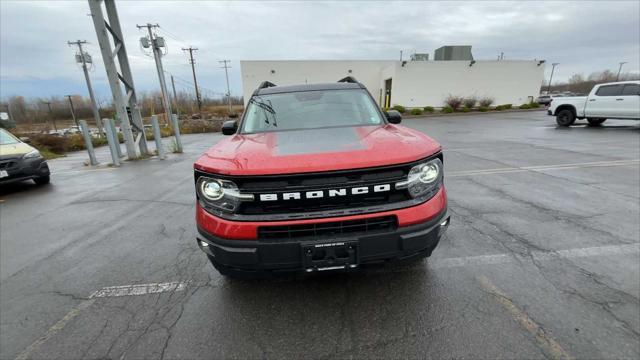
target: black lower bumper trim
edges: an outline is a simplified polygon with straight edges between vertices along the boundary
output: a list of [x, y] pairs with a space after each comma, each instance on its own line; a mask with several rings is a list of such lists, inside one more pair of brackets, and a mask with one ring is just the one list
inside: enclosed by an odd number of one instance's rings
[[354, 269], [366, 264], [384, 263], [411, 258], [418, 258], [429, 256], [438, 244], [441, 236], [449, 224], [449, 216], [445, 210], [439, 216], [424, 223], [400, 228], [386, 233], [379, 233], [372, 235], [363, 235], [352, 237], [340, 237], [329, 240], [325, 239], [314, 241], [295, 241], [271, 243], [267, 243], [250, 240], [232, 240], [222, 239], [207, 233], [199, 228], [198, 245], [209, 257], [215, 267], [223, 273], [228, 273], [232, 275], [236, 272], [246, 273], [257, 272], [308, 272], [314, 269], [305, 268], [303, 249], [318, 244], [342, 242], [353, 244], [357, 244], [357, 260], [344, 266], [346, 268]]
[[16, 166], [5, 170], [8, 174], [8, 176], [0, 178], [0, 184], [6, 184], [49, 176], [50, 176], [50, 170], [46, 161], [41, 158], [36, 158], [34, 159], [26, 159], [18, 161]]

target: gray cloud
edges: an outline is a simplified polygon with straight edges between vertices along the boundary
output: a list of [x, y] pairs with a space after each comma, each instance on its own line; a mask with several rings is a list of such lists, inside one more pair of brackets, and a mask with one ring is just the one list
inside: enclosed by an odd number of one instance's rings
[[[229, 59], [233, 60], [231, 72], [232, 93], [241, 94], [239, 60], [248, 59], [396, 59], [401, 49], [407, 54], [413, 51], [433, 53], [434, 49], [445, 44], [470, 44], [477, 59], [494, 59], [503, 51], [507, 59], [543, 59], [560, 64], [553, 79], [564, 80], [574, 73], [589, 73], [606, 69], [616, 71], [618, 62], [626, 60], [625, 71], [640, 71], [640, 1], [577, 2], [327, 2], [254, 2], [118, 1], [117, 4], [136, 85], [139, 91], [156, 90], [158, 85], [153, 59], [143, 54], [137, 40], [145, 33], [135, 28], [136, 23], [159, 23], [170, 50], [164, 60], [166, 70], [177, 75], [177, 88], [191, 91], [190, 67], [181, 48], [192, 44], [200, 49], [196, 54], [198, 80], [209, 95], [225, 92], [224, 72], [217, 60]], [[74, 50], [66, 45], [66, 40], [85, 39], [92, 43], [88, 47], [97, 65], [92, 75], [101, 98], [109, 98], [108, 87], [86, 1], [5, 1], [0, 1], [0, 95], [46, 96], [85, 92], [82, 73], [73, 60]]]

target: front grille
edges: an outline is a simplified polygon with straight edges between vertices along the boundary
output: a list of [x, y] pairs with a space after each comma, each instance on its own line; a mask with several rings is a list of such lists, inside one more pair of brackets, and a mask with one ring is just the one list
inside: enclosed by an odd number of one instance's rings
[[262, 201], [242, 202], [236, 214], [247, 215], [286, 214], [316, 212], [357, 208], [372, 207], [411, 200], [411, 197], [406, 190], [395, 190], [395, 183], [406, 179], [409, 171], [417, 162], [412, 163], [365, 169], [346, 170], [329, 172], [286, 175], [233, 177], [229, 179], [237, 184], [241, 192], [254, 194], [257, 200], [260, 194], [264, 194], [317, 191], [321, 190], [338, 189], [385, 184], [391, 185], [390, 191], [380, 192], [370, 192], [366, 194], [329, 197], [306, 199], [294, 199], [284, 200], [279, 196], [278, 201]]
[[[217, 215], [228, 219], [242, 221], [264, 221], [341, 216], [377, 212], [415, 205], [419, 199], [413, 199], [406, 189], [396, 189], [396, 183], [406, 180], [410, 169], [419, 164], [442, 155], [437, 154], [430, 157], [408, 163], [373, 168], [353, 169], [311, 173], [245, 176], [231, 176], [206, 173], [195, 169], [195, 182], [201, 176], [218, 178], [233, 181], [238, 187], [241, 193], [254, 195], [254, 201], [242, 201], [233, 214], [222, 213], [211, 209]], [[356, 192], [357, 188], [367, 188], [368, 191]], [[321, 196], [308, 196], [308, 194], [320, 192]], [[299, 197], [288, 197], [291, 193], [298, 193]], [[389, 187], [382, 191], [374, 190], [381, 187]], [[337, 191], [347, 191], [338, 195]]]
[[378, 217], [355, 220], [341, 221], [298, 225], [276, 226], [263, 226], [258, 228], [258, 240], [270, 242], [279, 241], [286, 241], [291, 239], [302, 240], [308, 239], [310, 240], [334, 238], [341, 236], [352, 236], [382, 233], [397, 229], [397, 220], [395, 216], [385, 216], [383, 217]]
[[10, 169], [16, 166], [17, 163], [12, 161], [8, 161], [10, 162], [0, 162], [0, 170], [5, 170]]

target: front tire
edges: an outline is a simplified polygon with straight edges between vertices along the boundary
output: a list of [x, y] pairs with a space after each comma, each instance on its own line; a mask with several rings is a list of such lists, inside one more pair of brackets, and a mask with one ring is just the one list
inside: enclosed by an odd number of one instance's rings
[[606, 121], [608, 119], [602, 118], [588, 118], [587, 120], [590, 126], [596, 126], [600, 125]]
[[36, 178], [33, 179], [36, 184], [39, 185], [45, 185], [50, 183], [50, 176], [48, 175], [46, 176], [44, 176]]
[[557, 113], [556, 117], [556, 121], [559, 126], [567, 127], [572, 125], [575, 121], [575, 115], [572, 111], [568, 109], [564, 109]]

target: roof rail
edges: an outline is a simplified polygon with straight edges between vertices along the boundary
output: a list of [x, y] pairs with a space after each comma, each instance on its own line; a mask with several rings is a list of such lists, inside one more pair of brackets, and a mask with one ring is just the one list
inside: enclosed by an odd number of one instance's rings
[[268, 81], [264, 81], [258, 86], [257, 90], [258, 90], [271, 87], [275, 87], [276, 85]]
[[360, 83], [352, 76], [348, 76], [339, 80], [338, 81], [338, 82], [353, 83]]

